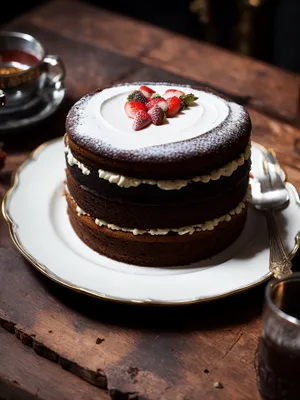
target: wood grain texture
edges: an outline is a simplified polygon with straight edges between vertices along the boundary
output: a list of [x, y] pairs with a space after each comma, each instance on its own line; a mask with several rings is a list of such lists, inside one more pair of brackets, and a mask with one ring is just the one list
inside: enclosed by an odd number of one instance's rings
[[106, 392], [96, 387], [89, 384], [83, 380], [77, 378], [72, 374], [61, 369], [60, 366], [45, 359], [37, 356], [33, 349], [23, 345], [17, 338], [6, 330], [0, 327], [0, 396], [9, 400], [31, 400], [39, 398], [47, 400], [65, 400], [69, 399], [76, 400], [108, 400], [109, 396]]
[[288, 175], [292, 183], [296, 185], [297, 189], [300, 190], [299, 182], [300, 168], [300, 156], [295, 152], [294, 145], [296, 139], [299, 138], [299, 131], [295, 128], [287, 124], [281, 123], [257, 112], [249, 107], [248, 109], [253, 125], [252, 139], [269, 149], [273, 149], [275, 151], [279, 161], [283, 167], [289, 167], [290, 172], [294, 169], [294, 173]]
[[[132, 56], [147, 64], [164, 68], [168, 72], [179, 74], [187, 79], [192, 79], [223, 91], [231, 96], [237, 96], [257, 110], [274, 117], [293, 123], [295, 122], [299, 89], [299, 81], [296, 75], [263, 63], [177, 34], [173, 34], [163, 29], [86, 4], [76, 1], [72, 2], [56, 0], [28, 14], [26, 20], [40, 28], [59, 33], [60, 36], [70, 39], [82, 44], [90, 45], [124, 55]], [[26, 18], [21, 18], [22, 23]], [[60, 43], [57, 43], [57, 51]]]
[[[99, 8], [87, 3], [75, 1], [70, 2], [62, 0], [56, 0], [27, 14], [26, 20], [41, 28], [46, 28], [50, 31], [59, 32], [61, 36], [86, 44], [113, 51], [113, 52], [131, 56], [138, 58], [154, 47], [164, 39], [173, 36], [167, 31], [137, 20]], [[25, 17], [21, 17], [22, 22]]]

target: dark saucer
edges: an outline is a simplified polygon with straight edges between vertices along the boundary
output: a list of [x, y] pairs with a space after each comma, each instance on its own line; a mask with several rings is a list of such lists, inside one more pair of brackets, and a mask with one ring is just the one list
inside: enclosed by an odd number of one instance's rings
[[66, 91], [63, 83], [61, 82], [55, 85], [46, 86], [38, 98], [34, 99], [24, 107], [14, 111], [7, 113], [4, 112], [0, 113], [0, 132], [1, 136], [8, 134], [12, 132], [35, 124], [40, 122], [54, 113], [61, 104], [65, 96]]
[[16, 106], [7, 106], [0, 108], [0, 117], [1, 121], [8, 120], [16, 119], [22, 115], [26, 114], [26, 116], [29, 116], [35, 113], [38, 106], [42, 101], [43, 96], [42, 97], [42, 93], [33, 98], [25, 104], [20, 105]]

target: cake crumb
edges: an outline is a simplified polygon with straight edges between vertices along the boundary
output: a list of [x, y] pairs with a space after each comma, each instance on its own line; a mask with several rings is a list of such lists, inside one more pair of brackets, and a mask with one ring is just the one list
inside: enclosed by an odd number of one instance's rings
[[103, 338], [99, 338], [99, 336], [96, 340], [96, 344], [100, 344], [106, 340]]
[[213, 384], [215, 388], [223, 389], [224, 386], [223, 385], [221, 382], [214, 382], [214, 384]]

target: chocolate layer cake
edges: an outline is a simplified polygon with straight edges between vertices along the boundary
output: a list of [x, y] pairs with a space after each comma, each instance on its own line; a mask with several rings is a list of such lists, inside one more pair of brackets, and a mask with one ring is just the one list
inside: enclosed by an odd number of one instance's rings
[[65, 142], [67, 187], [66, 192], [70, 222], [78, 236], [90, 247], [101, 254], [126, 263], [149, 266], [168, 266], [185, 265], [210, 257], [229, 246], [241, 234], [246, 218], [250, 163], [250, 149], [251, 123], [248, 113], [243, 107], [203, 90], [172, 84], [148, 83], [136, 83], [116, 86], [86, 95], [74, 105], [67, 116]]

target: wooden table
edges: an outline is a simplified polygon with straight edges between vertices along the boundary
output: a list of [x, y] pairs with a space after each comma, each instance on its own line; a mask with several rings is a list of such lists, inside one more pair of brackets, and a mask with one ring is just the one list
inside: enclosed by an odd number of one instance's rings
[[[81, 399], [198, 400], [222, 399], [229, 400], [258, 400], [254, 367], [254, 355], [260, 333], [264, 289], [263, 285], [242, 294], [210, 303], [178, 308], [142, 308], [104, 302], [68, 290], [50, 281], [31, 267], [13, 247], [3, 217], [0, 221], [0, 399], [77, 400]], [[299, 131], [295, 127], [299, 83], [297, 76], [264, 64], [163, 30], [156, 27], [111, 13], [80, 2], [54, 1], [32, 11], [11, 22], [5, 28], [31, 33], [44, 43], [48, 52], [61, 55], [68, 70], [66, 81], [67, 97], [59, 112], [39, 126], [4, 141], [4, 148], [8, 154], [6, 166], [0, 175], [0, 188], [2, 197], [9, 186], [11, 174], [38, 144], [64, 133], [64, 121], [67, 111], [78, 98], [91, 90], [122, 82], [152, 80], [202, 84], [217, 90], [247, 107], [253, 120], [253, 139], [262, 144], [275, 150], [291, 181], [300, 191], [300, 157], [295, 150], [295, 141], [300, 139]], [[222, 382], [224, 389], [214, 388], [214, 382]]]

